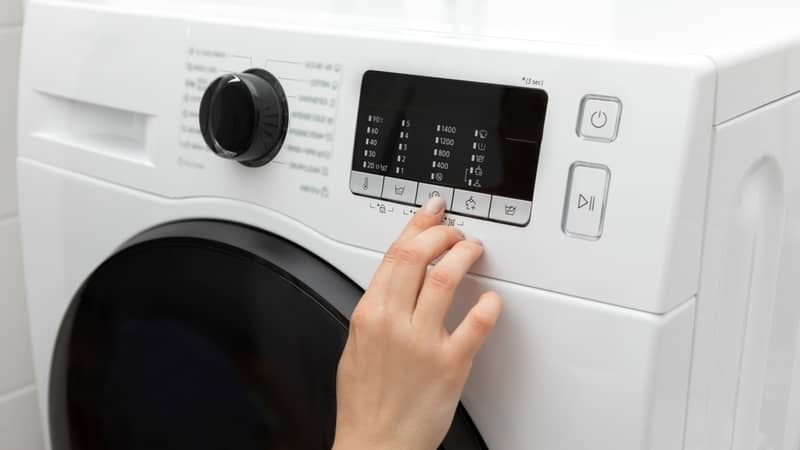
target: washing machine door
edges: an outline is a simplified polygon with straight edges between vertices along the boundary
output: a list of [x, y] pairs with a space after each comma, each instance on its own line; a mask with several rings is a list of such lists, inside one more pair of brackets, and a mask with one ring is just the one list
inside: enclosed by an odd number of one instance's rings
[[[335, 391], [336, 368], [347, 337], [347, 320], [363, 291], [340, 272], [305, 250], [278, 237], [251, 228], [223, 222], [195, 221], [171, 224], [143, 233], [102, 264], [89, 278], [76, 295], [61, 326], [53, 357], [50, 387], [50, 421], [53, 450], [330, 450], [334, 434], [336, 406]], [[442, 448], [449, 450], [467, 450], [487, 448], [461, 406]]]

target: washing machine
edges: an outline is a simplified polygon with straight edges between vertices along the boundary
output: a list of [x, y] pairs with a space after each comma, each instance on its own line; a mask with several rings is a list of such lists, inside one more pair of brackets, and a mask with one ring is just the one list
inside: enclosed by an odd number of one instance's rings
[[482, 291], [494, 290], [504, 298], [504, 315], [477, 358], [443, 449], [454, 450], [642, 450], [797, 450], [800, 445], [800, 333], [800, 38], [797, 6], [770, 0], [756, 9], [729, 2], [678, 2], [657, 6], [627, 0], [553, 5], [500, 1], [382, 2], [301, 0], [273, 7], [255, 2], [34, 0], [28, 5], [22, 53], [18, 171], [26, 282], [36, 374], [47, 441], [53, 450], [159, 449], [326, 449], [331, 443], [335, 420], [335, 370], [347, 333], [348, 318], [390, 243], [424, 200], [439, 195], [449, 206], [444, 222], [484, 241], [486, 252], [460, 288], [448, 324], [457, 322]]

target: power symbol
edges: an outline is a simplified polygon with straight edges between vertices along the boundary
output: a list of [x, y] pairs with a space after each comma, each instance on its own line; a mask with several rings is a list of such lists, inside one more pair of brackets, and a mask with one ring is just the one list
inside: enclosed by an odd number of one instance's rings
[[608, 118], [605, 112], [599, 110], [594, 112], [591, 116], [590, 120], [592, 125], [596, 128], [603, 128], [607, 124]]

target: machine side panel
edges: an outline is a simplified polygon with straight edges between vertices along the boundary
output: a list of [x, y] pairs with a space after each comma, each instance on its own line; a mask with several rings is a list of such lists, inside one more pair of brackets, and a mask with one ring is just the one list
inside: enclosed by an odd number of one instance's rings
[[691, 450], [731, 448], [735, 450], [765, 449], [794, 450], [800, 445], [800, 394], [799, 345], [800, 305], [797, 301], [800, 284], [800, 164], [800, 95], [794, 95], [720, 126], [715, 130], [708, 214], [698, 309], [685, 449]]

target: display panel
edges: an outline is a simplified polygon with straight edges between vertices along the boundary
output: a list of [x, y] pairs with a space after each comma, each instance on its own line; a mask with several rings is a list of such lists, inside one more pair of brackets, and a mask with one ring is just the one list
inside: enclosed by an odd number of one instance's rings
[[[453, 188], [456, 198], [481, 199], [493, 196], [530, 202], [532, 199], [545, 119], [548, 96], [544, 90], [373, 71], [369, 71], [363, 76], [352, 171], [417, 182], [408, 187], [431, 185]], [[386, 193], [385, 188], [367, 193], [368, 176], [362, 181], [351, 181], [353, 192], [393, 199], [394, 194], [405, 188], [398, 183], [398, 190]], [[489, 205], [485, 205], [486, 214], [466, 203], [467, 215], [489, 216]], [[415, 196], [403, 196], [407, 203], [420, 203]], [[359, 192], [360, 183], [364, 183], [363, 192]], [[453, 204], [456, 213], [461, 205]]]

